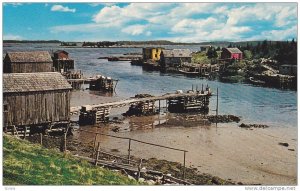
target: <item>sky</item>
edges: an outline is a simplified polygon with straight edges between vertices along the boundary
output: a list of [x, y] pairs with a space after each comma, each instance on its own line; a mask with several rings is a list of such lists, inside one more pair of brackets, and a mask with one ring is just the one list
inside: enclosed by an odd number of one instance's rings
[[73, 41], [106, 41], [133, 40], [137, 41], [146, 40], [169, 40], [175, 42], [197, 42], [220, 41], [238, 41], [261, 40], [286, 40], [297, 39], [297, 3], [170, 3], [62, 3], [3, 3], [3, 40], [50, 40]]

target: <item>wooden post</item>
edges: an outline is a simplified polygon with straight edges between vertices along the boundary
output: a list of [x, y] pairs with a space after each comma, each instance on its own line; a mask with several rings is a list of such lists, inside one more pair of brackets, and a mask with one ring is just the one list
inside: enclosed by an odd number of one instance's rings
[[217, 90], [217, 98], [216, 111], [216, 116], [218, 116], [218, 103], [219, 105], [218, 100], [218, 87]]
[[95, 162], [95, 166], [97, 166], [98, 161], [99, 157], [100, 147], [100, 142], [98, 142], [97, 150], [96, 155]]
[[193, 90], [193, 83], [192, 85], [192, 92]]
[[69, 130], [69, 126], [70, 127], [68, 123], [66, 130], [64, 134], [64, 147], [63, 145], [64, 149], [63, 147], [63, 152], [66, 152], [67, 148], [67, 134]]
[[66, 152], [67, 148], [67, 144], [66, 137], [67, 131], [64, 136], [64, 145], [63, 152]]
[[184, 160], [183, 173], [183, 180], [185, 180], [185, 170], [186, 156], [186, 151], [184, 151]]
[[13, 126], [12, 131], [13, 137], [15, 134], [15, 126]]
[[159, 102], [159, 114], [161, 110], [160, 106], [161, 104], [160, 103], [160, 99]]
[[129, 143], [128, 152], [128, 164], [130, 164], [130, 158], [131, 144], [131, 139], [129, 139]]
[[166, 111], [168, 111], [168, 100], [166, 98]]
[[140, 173], [142, 166], [142, 159], [140, 159], [140, 162], [138, 166], [138, 174], [137, 179], [138, 181], [140, 177]]
[[43, 137], [41, 132], [40, 134], [40, 142], [41, 146], [43, 142]]
[[93, 156], [94, 156], [96, 149], [96, 148], [97, 135], [98, 135], [96, 132], [94, 140], [93, 150], [94, 152], [93, 151]]
[[24, 135], [23, 139], [25, 139], [27, 130], [27, 127], [25, 125], [23, 129], [24, 130], [23, 134], [24, 132], [23, 136]]

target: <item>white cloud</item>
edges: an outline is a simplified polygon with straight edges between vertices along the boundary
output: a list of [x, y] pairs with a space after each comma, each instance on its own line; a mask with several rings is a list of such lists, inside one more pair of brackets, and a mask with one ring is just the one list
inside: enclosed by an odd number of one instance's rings
[[20, 3], [16, 2], [14, 3], [3, 3], [4, 6], [10, 5], [14, 7], [17, 7], [23, 5], [23, 3]]
[[281, 40], [285, 40], [295, 38], [297, 35], [297, 26], [292, 26], [294, 27], [283, 30], [277, 30], [263, 31], [260, 35], [256, 36], [256, 39], [263, 39], [274, 40], [272, 39]]
[[7, 35], [3, 35], [3, 39], [6, 40], [21, 40], [24, 38], [18, 35], [8, 34]]
[[[163, 39], [185, 42], [195, 42], [219, 40], [231, 40], [235, 41], [240, 40], [249, 39], [253, 37], [261, 38], [261, 35], [271, 36], [275, 39], [280, 38], [279, 35], [288, 37], [286, 30], [289, 31], [296, 36], [296, 32], [287, 29], [297, 26], [297, 4], [287, 3], [262, 3], [240, 4], [236, 5], [223, 3], [222, 4], [214, 3], [131, 3], [123, 7], [119, 6], [115, 4], [104, 7], [91, 18], [93, 22], [85, 24], [75, 25], [56, 26], [51, 28], [51, 32], [80, 32], [97, 34], [100, 31], [110, 33], [118, 38], [131, 38], [140, 36]], [[168, 38], [168, 35], [173, 36]], [[159, 36], [161, 33], [163, 37]]]
[[194, 34], [199, 30], [203, 30], [203, 29], [207, 30], [211, 30], [215, 28], [219, 28], [222, 24], [218, 23], [218, 20], [210, 17], [206, 19], [183, 19], [173, 26], [171, 30], [174, 32], [185, 33], [194, 33]]
[[112, 6], [110, 7], [105, 7], [99, 11], [99, 13], [93, 16], [93, 20], [95, 23], [106, 24], [110, 24], [111, 26], [115, 25], [119, 25], [123, 23], [123, 18], [121, 14], [119, 13], [123, 10], [120, 7], [116, 6]]
[[108, 6], [112, 6], [116, 4], [117, 3], [90, 3], [87, 5], [93, 6], [91, 7], [96, 7], [100, 5]]
[[263, 21], [274, 22], [275, 26], [276, 26], [280, 27], [285, 26], [291, 23], [291, 21], [295, 21], [297, 17], [297, 11], [296, 4], [272, 3], [258, 3], [253, 6], [244, 6], [230, 10], [228, 17], [227, 23], [231, 25], [244, 24], [245, 24], [250, 21], [254, 22], [257, 21]]
[[123, 32], [134, 36], [137, 35], [143, 34], [146, 27], [147, 26], [141, 25], [132, 25], [130, 26], [125, 28], [121, 30]]
[[51, 7], [51, 11], [66, 12], [71, 12], [75, 13], [76, 11], [76, 9], [71, 9], [68, 7], [67, 6], [65, 7], [61, 5], [54, 5]]

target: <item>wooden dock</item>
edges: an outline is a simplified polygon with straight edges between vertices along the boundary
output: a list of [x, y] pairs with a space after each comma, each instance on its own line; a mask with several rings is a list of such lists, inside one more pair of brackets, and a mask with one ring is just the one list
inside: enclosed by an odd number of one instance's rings
[[70, 108], [70, 115], [80, 114], [79, 119], [79, 124], [96, 124], [96, 123], [108, 121], [110, 112], [111, 109], [130, 105], [130, 106], [134, 105], [140, 107], [141, 114], [150, 113], [155, 111], [154, 103], [158, 100], [159, 104], [158, 111], [160, 111], [161, 101], [164, 100], [166, 101], [166, 106], [170, 112], [185, 112], [197, 110], [207, 110], [209, 103], [209, 97], [212, 95], [210, 89], [207, 87], [205, 91], [189, 91], [186, 93], [181, 92], [173, 93], [168, 93], [160, 96], [156, 96], [141, 98], [132, 98], [125, 100], [115, 102], [103, 103], [91, 105], [86, 105], [74, 107]]
[[189, 97], [208, 96], [212, 95], [211, 94], [211, 92], [205, 91], [203, 93], [199, 92], [179, 93], [169, 93], [159, 96], [150, 97], [144, 98], [133, 98], [125, 100], [115, 102], [103, 103], [91, 105], [87, 105], [81, 106], [71, 107], [70, 112], [71, 110], [71, 114], [72, 114], [79, 111], [82, 107], [89, 108], [90, 110], [104, 108], [114, 108], [123, 107], [134, 103], [147, 102], [163, 100], [167, 100], [176, 98]]

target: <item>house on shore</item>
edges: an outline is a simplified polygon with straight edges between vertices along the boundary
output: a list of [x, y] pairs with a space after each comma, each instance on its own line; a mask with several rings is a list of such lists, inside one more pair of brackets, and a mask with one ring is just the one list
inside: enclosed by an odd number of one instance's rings
[[157, 48], [153, 47], [147, 47], [143, 48], [143, 60], [145, 61], [150, 60], [154, 61], [158, 61], [160, 60], [160, 56], [162, 51], [164, 48], [156, 47]]
[[229, 60], [230, 59], [239, 60], [243, 59], [243, 53], [237, 48], [223, 48], [221, 54], [221, 59], [222, 59], [226, 60], [225, 59]]
[[279, 73], [285, 75], [297, 76], [297, 65], [283, 65], [279, 66]]
[[3, 72], [6, 73], [25, 73], [44, 72], [49, 72], [53, 71], [52, 66], [53, 68], [53, 62], [51, 57], [48, 51], [35, 51], [33, 52], [8, 52], [5, 57], [3, 61]]
[[163, 68], [174, 67], [176, 67], [175, 68], [180, 66], [184, 63], [191, 63], [192, 56], [191, 55], [191, 51], [188, 49], [175, 49], [171, 50], [162, 50], [162, 52], [160, 56], [160, 63]]
[[70, 99], [72, 87], [64, 77], [60, 73], [54, 72], [45, 72], [41, 73], [7, 73], [3, 74], [3, 128], [12, 127], [16, 127], [20, 128], [29, 126], [31, 131], [38, 127], [49, 127], [49, 125], [57, 123], [68, 123], [70, 118]]
[[210, 49], [208, 48], [212, 48], [212, 46], [211, 45], [204, 45], [200, 46], [200, 51], [202, 52], [206, 52]]
[[57, 72], [66, 72], [72, 69], [74, 69], [74, 60], [69, 58], [69, 53], [63, 50], [59, 50], [53, 53], [53, 66]]

